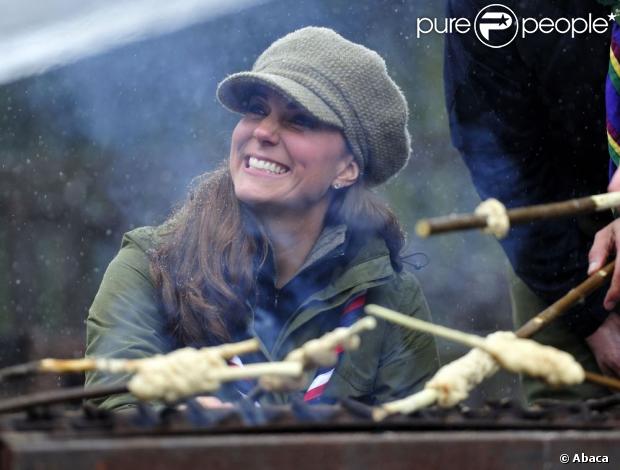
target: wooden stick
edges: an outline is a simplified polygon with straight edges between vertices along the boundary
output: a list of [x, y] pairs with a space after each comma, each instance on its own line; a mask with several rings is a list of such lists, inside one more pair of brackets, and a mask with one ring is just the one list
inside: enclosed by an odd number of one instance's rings
[[81, 386], [42, 392], [1, 400], [0, 401], [0, 413], [15, 412], [30, 408], [37, 406], [52, 405], [56, 403], [73, 402], [79, 402], [84, 399], [102, 397], [115, 394], [129, 393], [126, 385], [111, 385], [97, 386], [85, 388]]
[[484, 338], [476, 335], [465, 333], [460, 331], [414, 318], [378, 305], [370, 304], [365, 307], [366, 313], [376, 316], [408, 328], [429, 333], [467, 346], [471, 348], [477, 347], [484, 350], [485, 346]]
[[[125, 383], [115, 385], [95, 386], [86, 388], [80, 387], [35, 393], [19, 397], [0, 400], [0, 413], [20, 411], [34, 406], [47, 405], [71, 401], [79, 401], [83, 399], [94, 398], [116, 394], [130, 393]], [[254, 378], [268, 374], [273, 376], [296, 377], [301, 376], [303, 369], [302, 364], [293, 362], [277, 362], [273, 363], [261, 363], [249, 364], [242, 367], [230, 367], [214, 372], [218, 380], [224, 382]]]
[[[472, 347], [476, 347], [494, 356], [496, 355], [486, 347], [483, 337], [462, 332], [409, 317], [401, 313], [376, 305], [366, 305], [365, 312], [412, 329], [423, 331]], [[614, 389], [620, 391], [620, 380], [613, 378], [590, 372], [586, 372], [585, 380], [604, 385]], [[522, 339], [526, 336], [518, 336]]]
[[[615, 264], [613, 260], [604, 267], [590, 276], [583, 282], [574, 288], [566, 295], [541, 312], [516, 331], [516, 335], [521, 338], [528, 338], [565, 313], [568, 309], [605, 284], [609, 279], [609, 275], [613, 272]], [[429, 406], [437, 400], [437, 391], [425, 389], [404, 399], [382, 405], [373, 410], [373, 419], [380, 420], [400, 410], [407, 413]], [[586, 381], [620, 391], [620, 380], [595, 373], [586, 371], [585, 376]]]
[[300, 377], [303, 372], [303, 364], [299, 362], [287, 361], [281, 361], [279, 362], [247, 364], [242, 367], [230, 367], [218, 369], [214, 369], [211, 375], [218, 381], [232, 381], [256, 378], [266, 375], [274, 376], [293, 377]]
[[[125, 372], [135, 372], [140, 366], [141, 361], [150, 359], [151, 358], [124, 360], [126, 359], [109, 359], [91, 358], [69, 359], [68, 360], [60, 359], [47, 358], [27, 363], [9, 367], [0, 370], [0, 382], [9, 378], [40, 373], [73, 373], [90, 371], [103, 367], [108, 367], [112, 365], [116, 368]], [[203, 348], [216, 353], [225, 359], [229, 359], [235, 356], [253, 352], [259, 349], [259, 342], [255, 337], [241, 342], [221, 345], [210, 348]]]
[[[511, 225], [520, 224], [536, 220], [570, 216], [600, 211], [620, 206], [620, 192], [607, 193], [553, 203], [528, 206], [506, 210]], [[434, 218], [420, 220], [416, 226], [416, 231], [419, 236], [424, 238], [431, 235], [455, 231], [475, 229], [483, 229], [487, 227], [487, 216], [471, 213], [469, 214], [455, 214]]]
[[531, 340], [517, 337], [513, 333], [502, 332], [491, 339], [491, 335], [486, 338], [462, 332], [410, 317], [395, 311], [376, 305], [366, 305], [365, 312], [418, 331], [422, 331], [460, 343], [487, 353], [503, 368], [514, 373], [523, 373], [535, 377], [539, 377], [549, 384], [566, 386], [583, 382], [585, 378], [584, 370], [571, 355], [557, 349], [539, 344]]
[[577, 303], [582, 301], [589, 295], [607, 283], [615, 267], [615, 261], [612, 261], [602, 268], [588, 277], [585, 281], [572, 289], [565, 295], [531, 319], [517, 330], [516, 336], [527, 339], [551, 322], [562, 315]]
[[616, 390], [620, 390], [620, 380], [607, 376], [591, 372], [586, 371], [585, 374], [587, 381]]
[[252, 338], [250, 339], [235, 343], [228, 343], [213, 347], [209, 348], [225, 359], [232, 359], [233, 357], [257, 351], [260, 349], [260, 341], [256, 338]]
[[[154, 359], [150, 358], [130, 360], [116, 359], [86, 358], [71, 360], [45, 359], [0, 370], [0, 380], [8, 377], [43, 372], [65, 373], [70, 372], [79, 372], [102, 368], [106, 370], [114, 369], [125, 372], [139, 372], [142, 363]], [[280, 361], [282, 362], [248, 364], [243, 367], [224, 367], [216, 369], [210, 372], [214, 380], [222, 382], [261, 377], [278, 377], [298, 379], [303, 377], [305, 363], [301, 361]], [[320, 346], [331, 350], [339, 344], [364, 331], [375, 327], [376, 323], [375, 318], [367, 317], [356, 322], [348, 328], [340, 328], [314, 341], [313, 350], [316, 353]], [[56, 395], [46, 392], [41, 394], [36, 394], [18, 399], [12, 399], [0, 403], [0, 411], [26, 407], [40, 403], [51, 403], [72, 397], [72, 393], [60, 393]], [[251, 339], [240, 343], [228, 344], [210, 348], [204, 348], [205, 352], [214, 353], [224, 359], [254, 351], [260, 347], [257, 339]], [[114, 393], [123, 393], [130, 392], [125, 384], [121, 384], [108, 393], [108, 389], [104, 389], [103, 395]], [[79, 396], [91, 396], [86, 391]]]

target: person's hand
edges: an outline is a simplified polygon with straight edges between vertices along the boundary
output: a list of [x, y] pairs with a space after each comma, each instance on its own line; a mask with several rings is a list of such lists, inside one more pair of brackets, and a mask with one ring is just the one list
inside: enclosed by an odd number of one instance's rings
[[609, 192], [620, 191], [620, 171], [615, 171], [615, 172], [608, 186], [608, 190]]
[[586, 341], [592, 351], [601, 370], [604, 374], [616, 377], [620, 377], [620, 315], [612, 312], [595, 332], [586, 338]]
[[229, 402], [223, 402], [217, 398], [212, 396], [196, 396], [196, 401], [205, 408], [232, 408], [233, 404]]
[[[593, 244], [588, 255], [589, 261], [588, 274], [590, 275], [603, 267], [609, 256], [620, 251], [620, 219], [617, 219], [596, 233]], [[604, 300], [604, 308], [611, 311], [620, 300], [620, 262], [615, 265], [610, 285]]]
[[[599, 269], [602, 268], [609, 256], [620, 252], [620, 218], [597, 232], [593, 244], [589, 253], [589, 260], [588, 275], [590, 275]], [[616, 263], [609, 288], [604, 301], [604, 307], [608, 310], [612, 310], [620, 299], [620, 265]], [[608, 186], [608, 192], [620, 191], [620, 171], [616, 171], [613, 176]]]
[[[229, 402], [223, 402], [216, 397], [212, 396], [199, 396], [194, 399], [203, 407], [206, 408], [231, 408], [235, 405]], [[178, 406], [178, 410], [186, 410], [187, 407], [184, 403]]]

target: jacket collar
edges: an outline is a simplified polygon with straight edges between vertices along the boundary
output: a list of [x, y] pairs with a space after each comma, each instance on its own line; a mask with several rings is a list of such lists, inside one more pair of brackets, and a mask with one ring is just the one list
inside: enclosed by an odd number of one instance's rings
[[343, 248], [346, 238], [347, 230], [347, 226], [343, 224], [340, 225], [324, 227], [322, 231], [303, 264], [300, 268], [298, 272], [300, 272], [326, 256], [332, 252], [340, 248], [335, 254], [344, 254]]
[[[343, 306], [347, 301], [373, 287], [384, 284], [394, 276], [395, 272], [390, 261], [389, 251], [383, 239], [377, 236], [353, 236], [346, 232], [345, 241], [337, 243], [338, 237], [325, 236], [325, 247], [332, 246], [331, 250], [325, 250], [318, 246], [310, 252], [320, 253], [327, 253], [323, 257], [314, 261], [307, 263], [309, 267], [318, 263], [327, 256], [331, 261], [333, 256], [341, 256], [341, 265], [332, 270], [332, 278], [326, 287], [309, 296], [298, 307], [295, 312], [291, 312], [289, 317], [275, 343], [273, 351], [277, 357], [287, 352], [281, 350], [293, 333], [325, 311]], [[334, 249], [342, 250], [342, 255], [334, 255]], [[314, 257], [309, 255], [308, 262]]]

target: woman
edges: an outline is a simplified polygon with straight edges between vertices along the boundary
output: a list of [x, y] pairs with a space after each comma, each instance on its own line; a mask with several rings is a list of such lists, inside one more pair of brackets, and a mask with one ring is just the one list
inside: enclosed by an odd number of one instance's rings
[[[120, 252], [109, 266], [89, 314], [87, 356], [138, 358], [170, 351], [179, 347], [213, 345], [257, 335], [262, 344], [261, 352], [243, 361], [281, 360], [292, 349], [341, 325], [348, 325], [360, 316], [363, 303], [375, 302], [425, 319], [430, 315], [414, 276], [404, 271], [399, 255], [404, 235], [393, 213], [368, 190], [395, 174], [407, 161], [410, 151], [406, 101], [377, 53], [346, 40], [330, 29], [310, 27], [289, 34], [274, 43], [259, 57], [251, 71], [234, 74], [220, 83], [217, 93], [221, 104], [243, 115], [232, 133], [229, 165], [198, 178], [186, 203], [162, 227], [137, 229], [125, 235]], [[378, 328], [365, 334], [360, 350], [343, 354], [324, 388], [304, 391], [306, 400], [317, 401], [351, 397], [373, 404], [414, 393], [437, 368], [436, 346], [430, 337], [380, 322]], [[95, 373], [87, 374], [87, 385], [117, 382], [122, 378]], [[224, 400], [238, 400], [243, 384], [223, 389], [217, 396]], [[112, 396], [102, 406], [117, 408], [132, 402], [130, 396]], [[264, 400], [284, 403], [291, 396], [269, 395]]]

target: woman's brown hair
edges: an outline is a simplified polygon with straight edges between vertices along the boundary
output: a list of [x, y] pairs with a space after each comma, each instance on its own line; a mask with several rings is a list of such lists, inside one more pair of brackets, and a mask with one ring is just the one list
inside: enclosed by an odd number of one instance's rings
[[[257, 275], [267, 256], [269, 244], [264, 231], [249, 209], [236, 198], [230, 173], [227, 167], [200, 176], [194, 181], [187, 200], [162, 226], [162, 241], [151, 255], [151, 270], [157, 284], [173, 335], [183, 345], [215, 345], [230, 340], [230, 333], [245, 324], [250, 309], [246, 302], [253, 299]], [[336, 191], [326, 217], [326, 224], [347, 224], [348, 230], [362, 234], [376, 233], [385, 240], [393, 265], [400, 270], [399, 253], [404, 243], [404, 234], [396, 217], [386, 204], [360, 182], [348, 188]]]

